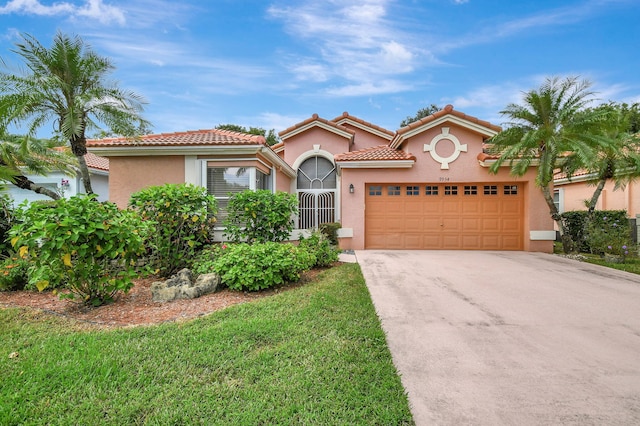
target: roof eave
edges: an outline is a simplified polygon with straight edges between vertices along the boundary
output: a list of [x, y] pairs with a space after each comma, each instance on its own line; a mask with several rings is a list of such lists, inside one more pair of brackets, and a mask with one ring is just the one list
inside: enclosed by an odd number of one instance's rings
[[346, 169], [356, 169], [389, 168], [412, 168], [415, 163], [415, 160], [366, 160], [364, 161], [335, 161], [339, 168]]
[[390, 148], [398, 148], [406, 140], [429, 129], [448, 122], [455, 124], [480, 134], [488, 139], [498, 134], [499, 132], [480, 124], [458, 117], [452, 114], [448, 114], [427, 122], [422, 125], [409, 130], [403, 133], [398, 133], [394, 138], [390, 144]]

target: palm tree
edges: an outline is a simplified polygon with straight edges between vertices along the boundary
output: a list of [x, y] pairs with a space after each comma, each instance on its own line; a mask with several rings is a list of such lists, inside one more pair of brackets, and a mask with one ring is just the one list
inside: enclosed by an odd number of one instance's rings
[[510, 104], [500, 113], [510, 118], [505, 130], [492, 138], [489, 142], [499, 157], [489, 170], [493, 173], [497, 173], [500, 167], [506, 163], [511, 166], [511, 175], [523, 176], [531, 166], [538, 166], [535, 182], [540, 189], [549, 208], [551, 216], [558, 227], [565, 252], [573, 251], [573, 241], [554, 202], [553, 195], [553, 175], [568, 163], [574, 168], [594, 163], [605, 141], [594, 131], [606, 118], [606, 114], [598, 110], [585, 110], [586, 105], [591, 101], [593, 93], [589, 90], [590, 84], [587, 80], [579, 81], [575, 76], [562, 79], [554, 77], [546, 79], [539, 89], [525, 92], [522, 105]]
[[[594, 109], [606, 115], [606, 120], [594, 132], [600, 139], [599, 151], [594, 161], [588, 164], [573, 164], [573, 160], [567, 162], [564, 172], [569, 179], [578, 170], [586, 173], [590, 178], [588, 182], [596, 186], [590, 199], [585, 202], [589, 212], [593, 212], [607, 181], [612, 180], [615, 184], [615, 189], [622, 188], [640, 176], [640, 135], [633, 134], [632, 113], [621, 106], [609, 102]], [[589, 109], [585, 113], [589, 114], [593, 111]]]
[[97, 54], [78, 36], [70, 37], [61, 33], [57, 33], [50, 48], [43, 47], [33, 36], [24, 35], [13, 51], [24, 60], [27, 69], [17, 74], [6, 72], [0, 73], [0, 130], [4, 131], [10, 126], [26, 125], [27, 135], [34, 136], [37, 130], [44, 125], [53, 122], [55, 135], [69, 143], [73, 154], [77, 157], [86, 193], [93, 193], [89, 173], [84, 156], [87, 152], [86, 143], [86, 132], [90, 130], [103, 130], [101, 125], [106, 126], [110, 132], [124, 136], [135, 136], [140, 128], [146, 128], [149, 123], [141, 117], [144, 101], [140, 96], [133, 92], [121, 90], [116, 83], [107, 80], [107, 75], [115, 69], [110, 60]]
[[0, 143], [0, 181], [9, 182], [22, 189], [30, 190], [54, 199], [59, 199], [61, 194], [48, 188], [35, 183], [24, 174], [31, 174], [45, 175], [51, 171], [60, 171], [70, 174], [76, 174], [76, 159], [63, 150], [57, 149], [54, 142], [40, 139], [32, 139], [27, 137], [7, 136]]

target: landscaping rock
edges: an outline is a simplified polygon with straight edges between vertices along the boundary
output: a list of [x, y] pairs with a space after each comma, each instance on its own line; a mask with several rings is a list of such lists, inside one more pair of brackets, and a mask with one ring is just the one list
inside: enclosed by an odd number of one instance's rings
[[180, 299], [193, 299], [209, 293], [215, 292], [218, 288], [220, 280], [219, 276], [213, 273], [209, 274], [201, 274], [193, 283], [193, 275], [191, 271], [185, 268], [172, 277], [165, 281], [154, 282], [151, 286], [152, 298], [153, 302], [165, 302]]

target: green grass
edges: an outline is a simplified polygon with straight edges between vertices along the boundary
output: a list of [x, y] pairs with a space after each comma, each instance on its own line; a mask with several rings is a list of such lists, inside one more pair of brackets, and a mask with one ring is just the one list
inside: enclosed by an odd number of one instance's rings
[[[608, 262], [600, 256], [588, 253], [580, 253], [581, 259], [586, 262], [632, 273], [640, 274], [640, 257], [636, 256], [627, 256], [624, 263], [616, 263]], [[555, 241], [554, 246], [554, 254], [563, 254], [561, 243]]]
[[234, 425], [275, 424], [390, 425], [413, 424], [407, 401], [358, 265], [345, 264], [323, 272], [316, 282], [257, 301], [231, 307], [200, 319], [188, 322], [105, 331], [88, 330], [85, 325], [63, 318], [20, 309], [0, 309], [0, 425], [145, 424], [151, 425], [212, 424]]

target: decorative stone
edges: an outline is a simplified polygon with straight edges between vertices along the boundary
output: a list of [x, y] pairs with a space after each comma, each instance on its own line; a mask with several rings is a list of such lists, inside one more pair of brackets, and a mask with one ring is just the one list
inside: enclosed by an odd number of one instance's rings
[[193, 283], [193, 276], [190, 270], [185, 268], [170, 278], [165, 281], [154, 282], [151, 286], [152, 298], [153, 302], [165, 302], [180, 299], [193, 299], [209, 293], [215, 292], [220, 284], [220, 280], [219, 276], [213, 273], [200, 275]]

